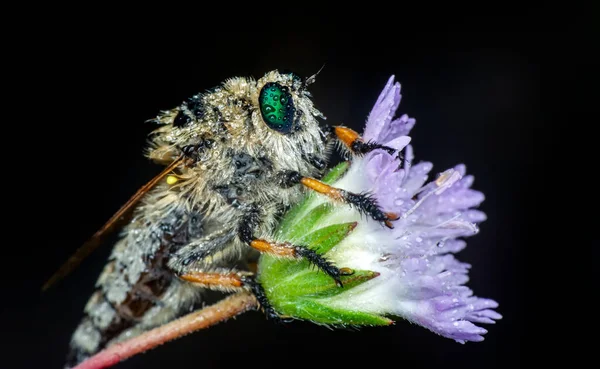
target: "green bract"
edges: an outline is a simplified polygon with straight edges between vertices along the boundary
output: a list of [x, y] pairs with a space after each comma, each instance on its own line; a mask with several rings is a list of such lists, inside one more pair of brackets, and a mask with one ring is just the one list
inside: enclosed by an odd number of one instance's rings
[[[311, 321], [315, 323], [334, 325], [389, 325], [393, 321], [382, 316], [358, 311], [329, 307], [327, 299], [346, 291], [378, 276], [378, 273], [364, 270], [356, 270], [350, 275], [342, 276], [343, 288], [339, 287], [332, 278], [310, 265], [308, 261], [283, 259], [264, 254], [260, 258], [258, 266], [258, 277], [272, 306], [282, 315]], [[335, 211], [335, 205], [319, 202], [316, 194], [312, 193], [290, 210], [282, 220], [276, 232], [277, 239], [297, 245], [306, 246], [327, 257], [327, 253], [349, 235], [356, 226], [357, 222], [323, 225], [325, 220]], [[349, 167], [349, 163], [345, 162], [335, 167], [323, 178], [323, 182], [330, 184], [340, 178]]]

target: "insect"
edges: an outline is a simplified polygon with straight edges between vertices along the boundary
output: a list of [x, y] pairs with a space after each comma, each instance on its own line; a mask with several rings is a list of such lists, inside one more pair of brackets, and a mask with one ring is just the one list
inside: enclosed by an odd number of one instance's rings
[[332, 278], [342, 287], [340, 276], [347, 272], [345, 268], [338, 268], [307, 247], [277, 241], [272, 233], [280, 215], [309, 191], [315, 191], [335, 201], [349, 204], [390, 228], [397, 215], [383, 212], [371, 197], [334, 188], [318, 180], [326, 168], [333, 144], [337, 141], [349, 155], [362, 155], [376, 148], [395, 151], [375, 142], [364, 142], [357, 133], [346, 127], [324, 125], [319, 119], [325, 118], [314, 106], [307, 88], [315, 80], [315, 76], [303, 80], [292, 72], [271, 71], [258, 80], [250, 78], [231, 78], [207, 92], [192, 96], [176, 108], [161, 112], [153, 121], [159, 127], [151, 133], [146, 156], [167, 167], [133, 196], [49, 282], [59, 279], [92, 249], [99, 245], [102, 238], [131, 210], [131, 219], [124, 227], [107, 263], [96, 284], [97, 289], [86, 304], [84, 317], [72, 336], [67, 366], [75, 365], [108, 345], [133, 336], [178, 317], [202, 300], [202, 292], [208, 289], [223, 291], [246, 289], [254, 293], [267, 318], [278, 319], [278, 314], [269, 304], [262, 288], [250, 271], [235, 267], [254, 253], [269, 253], [285, 258], [306, 259]]

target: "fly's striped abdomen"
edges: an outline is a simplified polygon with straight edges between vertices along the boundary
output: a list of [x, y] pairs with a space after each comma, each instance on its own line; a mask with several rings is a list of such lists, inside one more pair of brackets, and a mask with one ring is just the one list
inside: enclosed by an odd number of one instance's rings
[[197, 289], [178, 279], [167, 267], [168, 258], [181, 247], [202, 234], [201, 221], [180, 211], [172, 211], [163, 219], [153, 220], [138, 218], [131, 223], [122, 239], [116, 244], [108, 263], [97, 282], [97, 291], [92, 295], [85, 308], [85, 316], [72, 337], [68, 365], [76, 364], [123, 336], [132, 336], [153, 326], [161, 324], [175, 317], [182, 308], [190, 307], [195, 301], [197, 294]]

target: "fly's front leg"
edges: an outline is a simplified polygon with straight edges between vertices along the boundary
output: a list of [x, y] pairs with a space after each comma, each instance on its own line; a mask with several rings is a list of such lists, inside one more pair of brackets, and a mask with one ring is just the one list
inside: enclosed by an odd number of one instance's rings
[[301, 184], [310, 189], [326, 196], [331, 200], [346, 203], [357, 208], [358, 211], [385, 225], [387, 227], [391, 229], [393, 228], [391, 221], [398, 220], [399, 216], [397, 214], [389, 212], [383, 212], [372, 197], [367, 194], [357, 194], [341, 189], [333, 187], [316, 179], [310, 177], [306, 177], [295, 171], [289, 171], [281, 173], [281, 186], [288, 187], [297, 184]]
[[303, 245], [295, 245], [287, 242], [279, 243], [258, 238], [254, 236], [255, 230], [259, 227], [261, 219], [261, 214], [258, 208], [254, 206], [250, 206], [238, 228], [238, 236], [240, 240], [254, 249], [262, 253], [265, 253], [280, 257], [294, 259], [306, 259], [322, 271], [333, 278], [339, 287], [343, 287], [340, 277], [344, 274], [345, 269], [341, 270], [327, 260], [316, 252]]
[[[370, 141], [365, 142], [361, 136], [356, 132], [349, 128], [341, 126], [329, 126], [329, 136], [334, 136], [352, 153], [356, 155], [364, 155], [376, 149], [381, 149], [387, 151], [390, 155], [394, 155], [397, 150], [391, 147], [385, 146], [376, 142]], [[402, 160], [402, 155], [398, 152], [398, 159]]]

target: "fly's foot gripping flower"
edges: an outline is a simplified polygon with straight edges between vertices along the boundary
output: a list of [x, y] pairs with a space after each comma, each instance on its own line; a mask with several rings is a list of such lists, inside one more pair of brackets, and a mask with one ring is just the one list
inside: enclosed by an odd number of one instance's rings
[[[280, 224], [276, 234], [278, 240], [304, 246], [340, 267], [342, 288], [330, 277], [311, 266], [309, 261], [282, 260], [262, 254], [259, 264], [259, 279], [271, 304], [279, 314], [320, 324], [345, 326], [390, 325], [398, 316], [460, 343], [482, 340], [487, 331], [475, 323], [493, 323], [502, 316], [494, 310], [498, 304], [492, 300], [475, 297], [467, 286], [469, 265], [458, 261], [453, 255], [467, 246], [463, 238], [479, 233], [477, 224], [486, 219], [485, 213], [475, 209], [484, 199], [483, 193], [471, 189], [474, 177], [466, 175], [465, 165], [457, 165], [428, 181], [433, 164], [424, 162], [413, 165], [413, 152], [408, 135], [416, 121], [406, 115], [393, 119], [401, 99], [399, 84], [392, 76], [377, 100], [368, 118], [363, 137], [367, 141], [377, 142], [383, 147], [338, 165], [323, 179], [324, 183], [355, 193], [369, 193], [384, 212], [400, 215], [391, 230], [347, 205], [334, 204], [313, 192], [288, 212]], [[384, 147], [403, 151], [403, 155], [395, 155]]]

